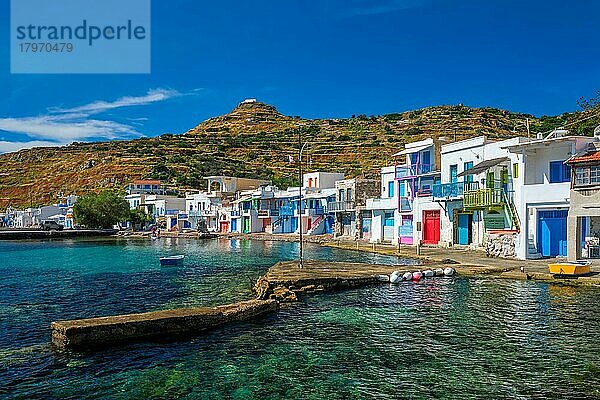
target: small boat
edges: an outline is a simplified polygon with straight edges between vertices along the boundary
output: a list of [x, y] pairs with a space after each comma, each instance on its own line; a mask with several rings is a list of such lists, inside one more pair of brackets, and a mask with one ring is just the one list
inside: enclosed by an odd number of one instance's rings
[[590, 273], [590, 261], [577, 261], [573, 262], [560, 262], [548, 264], [549, 272], [554, 275], [563, 276], [580, 276], [585, 275]]
[[423, 273], [424, 277], [433, 277], [435, 274], [436, 273], [432, 270], [427, 270], [423, 271]]
[[175, 256], [162, 257], [160, 258], [160, 262], [161, 266], [175, 266], [180, 265], [183, 263], [184, 255], [173, 255]]

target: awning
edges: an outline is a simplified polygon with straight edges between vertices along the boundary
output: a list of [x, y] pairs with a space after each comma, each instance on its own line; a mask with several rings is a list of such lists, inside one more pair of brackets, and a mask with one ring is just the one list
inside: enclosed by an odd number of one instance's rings
[[419, 152], [419, 151], [424, 150], [434, 145], [430, 143], [424, 145], [408, 148], [393, 155], [393, 157]]
[[507, 161], [509, 161], [509, 157], [501, 157], [493, 159], [486, 160], [476, 165], [472, 168], [464, 171], [458, 174], [458, 177], [461, 177], [471, 175], [476, 175], [489, 169], [490, 168]]

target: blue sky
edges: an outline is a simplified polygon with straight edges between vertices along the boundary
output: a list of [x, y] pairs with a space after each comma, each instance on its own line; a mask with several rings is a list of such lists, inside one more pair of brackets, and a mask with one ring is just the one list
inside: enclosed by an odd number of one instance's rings
[[[40, 145], [135, 137], [184, 132], [205, 119], [228, 112], [244, 98], [254, 98], [275, 105], [282, 113], [307, 117], [347, 117], [353, 114], [379, 114], [409, 110], [434, 105], [463, 103], [470, 106], [490, 106], [539, 115], [552, 115], [577, 109], [576, 100], [582, 96], [592, 96], [600, 86], [600, 30], [596, 29], [600, 14], [600, 1], [556, 1], [332, 0], [240, 1], [156, 0], [152, 2], [152, 73], [137, 75], [10, 75], [9, 28], [0, 32], [0, 153]], [[9, 27], [10, 1], [0, 0], [0, 26]]]

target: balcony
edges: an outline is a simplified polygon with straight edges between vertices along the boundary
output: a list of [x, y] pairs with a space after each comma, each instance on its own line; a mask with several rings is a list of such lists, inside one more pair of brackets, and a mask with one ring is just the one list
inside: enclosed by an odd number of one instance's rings
[[354, 211], [355, 209], [355, 202], [351, 201], [335, 201], [337, 202], [333, 202], [328, 205], [328, 210], [331, 212]]
[[304, 205], [302, 210], [304, 216], [314, 217], [316, 216], [323, 215], [326, 211], [325, 207], [321, 206], [310, 208], [305, 208]]
[[498, 207], [503, 207], [505, 203], [504, 200], [504, 190], [500, 188], [486, 188], [482, 189], [464, 191], [463, 205], [465, 209], [478, 209]]
[[293, 216], [294, 214], [294, 208], [291, 206], [281, 206], [278, 211], [279, 211], [279, 216]]
[[430, 164], [412, 164], [414, 165], [402, 166], [396, 166], [395, 177], [397, 179], [404, 179], [414, 177], [432, 172], [434, 172], [434, 165]]
[[433, 195], [434, 199], [446, 199], [459, 198], [463, 197], [465, 187], [465, 183], [461, 182], [452, 182], [454, 183], [436, 184], [433, 187]]

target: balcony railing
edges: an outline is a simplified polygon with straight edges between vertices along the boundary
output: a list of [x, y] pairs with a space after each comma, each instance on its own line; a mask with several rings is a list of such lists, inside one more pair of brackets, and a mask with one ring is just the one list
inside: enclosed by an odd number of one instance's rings
[[291, 206], [281, 206], [279, 209], [279, 216], [293, 216], [294, 212], [294, 208]]
[[463, 196], [465, 187], [465, 183], [461, 182], [453, 182], [455, 183], [435, 184], [433, 187], [433, 196], [435, 199], [446, 198], [459, 198]]
[[332, 212], [341, 211], [353, 211], [355, 208], [355, 202], [349, 201], [336, 201], [338, 202], [333, 202], [328, 205], [328, 210]]
[[485, 208], [499, 206], [504, 206], [504, 193], [503, 189], [493, 188], [485, 188], [471, 191], [465, 191], [464, 194], [463, 204], [464, 208]]
[[414, 164], [406, 166], [396, 166], [395, 177], [396, 179], [400, 179], [412, 177], [432, 172], [434, 171], [434, 165], [430, 164], [421, 164], [417, 163], [419, 164]]

